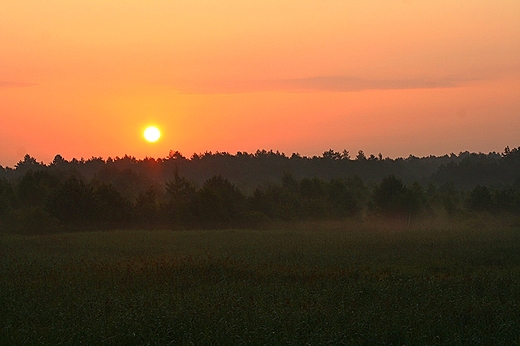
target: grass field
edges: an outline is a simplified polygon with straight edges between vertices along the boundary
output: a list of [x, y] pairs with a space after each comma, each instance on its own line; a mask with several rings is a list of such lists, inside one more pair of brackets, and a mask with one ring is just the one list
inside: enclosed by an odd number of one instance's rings
[[266, 230], [128, 231], [59, 234], [40, 236], [0, 235], [0, 344], [59, 344], [112, 345], [219, 344], [288, 345], [295, 344], [410, 345], [421, 344], [512, 345], [520, 343], [520, 228], [507, 226], [487, 227], [477, 222], [454, 227], [433, 228], [419, 226], [401, 230], [351, 223], [293, 225]]

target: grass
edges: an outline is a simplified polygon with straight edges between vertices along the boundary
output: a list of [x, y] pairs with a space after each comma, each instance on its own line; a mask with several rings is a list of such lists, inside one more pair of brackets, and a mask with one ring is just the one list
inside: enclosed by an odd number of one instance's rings
[[0, 344], [95, 344], [99, 345], [232, 344], [308, 344], [397, 345], [520, 344], [520, 229], [502, 226], [490, 227], [460, 225], [456, 227], [432, 228], [421, 226], [403, 231], [352, 223], [294, 225], [268, 230], [120, 231], [31, 236], [0, 235]]

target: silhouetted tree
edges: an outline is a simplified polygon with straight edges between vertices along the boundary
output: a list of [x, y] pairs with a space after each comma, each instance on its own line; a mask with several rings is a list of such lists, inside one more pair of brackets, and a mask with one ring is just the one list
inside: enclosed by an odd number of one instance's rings
[[420, 213], [425, 208], [427, 200], [427, 196], [422, 187], [418, 182], [414, 182], [411, 186], [406, 188], [405, 196], [404, 197], [404, 201], [405, 209], [409, 212], [409, 216], [414, 216]]
[[41, 162], [39, 162], [33, 157], [28, 154], [26, 154], [23, 159], [18, 162], [15, 166], [16, 170], [18, 174], [25, 174], [27, 171], [32, 170], [36, 170], [40, 169], [44, 167], [44, 164]]
[[249, 208], [254, 211], [262, 213], [267, 216], [271, 218], [277, 217], [278, 198], [281, 193], [281, 189], [280, 186], [275, 186], [271, 184], [267, 184], [266, 186], [260, 186], [255, 189], [252, 194], [249, 200]]
[[97, 214], [95, 217], [102, 226], [115, 228], [118, 227], [125, 227], [130, 225], [132, 220], [132, 203], [126, 198], [111, 184], [102, 183], [94, 189], [94, 196], [97, 206], [96, 205]]
[[11, 209], [12, 208], [12, 204], [14, 200], [14, 192], [12, 187], [10, 183], [7, 179], [3, 178], [0, 178], [0, 218], [7, 213], [7, 211]]
[[281, 178], [282, 188], [288, 192], [293, 193], [298, 193], [300, 188], [298, 180], [294, 177], [294, 175], [286, 171], [285, 171], [282, 176]]
[[327, 195], [326, 191], [327, 189], [327, 184], [323, 181], [315, 177], [311, 179], [303, 178], [299, 183], [300, 187], [299, 198], [301, 201], [302, 209], [300, 213], [300, 218], [325, 218], [329, 212], [326, 199]]
[[146, 191], [140, 192], [136, 200], [135, 207], [135, 215], [139, 223], [146, 227], [150, 228], [154, 228], [160, 225], [161, 221], [159, 209], [160, 203], [156, 189], [151, 185]]
[[179, 175], [178, 169], [175, 169], [172, 179], [166, 182], [166, 190], [168, 197], [168, 201], [166, 207], [166, 212], [169, 216], [169, 220], [173, 226], [182, 226], [184, 227], [193, 225], [196, 218], [196, 201], [197, 197], [195, 185], [190, 181], [184, 177]]
[[276, 205], [275, 216], [283, 220], [291, 220], [300, 219], [302, 215], [302, 199], [300, 196], [301, 191], [299, 181], [289, 172], [285, 171], [282, 176], [281, 181], [281, 186], [279, 189], [275, 188], [270, 188], [271, 198], [273, 198], [274, 205]]
[[360, 212], [363, 207], [363, 203], [362, 199], [363, 193], [360, 189], [364, 189], [364, 187], [356, 184], [360, 182], [362, 185], [362, 181], [356, 181], [354, 177], [347, 182], [341, 179], [332, 179], [327, 186], [328, 205], [331, 217], [346, 217], [353, 216]]
[[63, 158], [60, 154], [56, 154], [51, 164], [52, 165], [59, 167], [66, 165], [69, 162]]
[[53, 191], [46, 204], [50, 214], [64, 224], [67, 228], [91, 228], [96, 226], [96, 217], [98, 209], [98, 205], [94, 193], [92, 186], [72, 175]]
[[478, 185], [470, 192], [466, 202], [466, 204], [469, 209], [477, 212], [490, 211], [493, 207], [493, 201], [492, 194], [489, 188], [485, 186]]
[[17, 195], [22, 207], [28, 207], [43, 206], [46, 200], [57, 186], [59, 185], [59, 179], [47, 171], [40, 169], [38, 170], [29, 170], [18, 183], [17, 188]]
[[392, 175], [390, 175], [384, 179], [375, 189], [372, 195], [372, 208], [377, 212], [389, 216], [403, 216], [407, 210], [406, 195], [407, 189], [401, 180]]
[[511, 188], [506, 188], [498, 190], [493, 193], [493, 206], [497, 211], [515, 213], [520, 213], [520, 191], [515, 190], [514, 188], [510, 187]]
[[45, 209], [44, 204], [58, 182], [57, 178], [45, 171], [40, 169], [36, 171], [28, 170], [16, 184], [11, 184], [5, 180], [0, 179], [0, 224], [9, 229], [26, 234], [33, 233], [47, 233], [59, 231], [57, 220], [53, 219]]
[[438, 190], [438, 198], [441, 204], [449, 216], [454, 216], [460, 213], [463, 202], [463, 198], [461, 195], [460, 191], [457, 190], [453, 182], [449, 182], [442, 185]]
[[359, 161], [363, 161], [367, 160], [367, 159], [363, 151], [364, 150], [359, 150], [357, 155], [356, 156], [356, 160]]
[[206, 181], [198, 192], [197, 195], [199, 221], [206, 226], [211, 225], [211, 227], [226, 227], [230, 225], [234, 219], [238, 217], [241, 212], [245, 211], [245, 198], [238, 188], [227, 179], [220, 176], [214, 176]]
[[321, 156], [325, 159], [336, 160], [341, 160], [343, 157], [341, 153], [333, 150], [332, 149], [328, 149], [330, 150], [324, 152]]

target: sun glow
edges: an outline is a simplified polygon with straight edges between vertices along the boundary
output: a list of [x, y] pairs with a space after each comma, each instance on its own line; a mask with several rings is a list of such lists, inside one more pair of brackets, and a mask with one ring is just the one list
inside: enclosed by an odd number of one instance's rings
[[144, 132], [144, 138], [149, 142], [155, 142], [159, 139], [161, 135], [160, 131], [157, 127], [153, 126], [149, 126], [151, 127], [147, 127]]

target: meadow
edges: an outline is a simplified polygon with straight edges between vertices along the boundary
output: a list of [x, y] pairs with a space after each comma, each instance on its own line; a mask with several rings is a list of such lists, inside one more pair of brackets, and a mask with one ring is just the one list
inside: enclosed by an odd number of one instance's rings
[[125, 230], [28, 236], [0, 234], [0, 344], [173, 345], [245, 344], [260, 345], [325, 344], [368, 345], [479, 345], [520, 344], [520, 227], [498, 222], [472, 221], [448, 225], [413, 224], [405, 229], [384, 224], [352, 221], [279, 225], [265, 230], [230, 229], [226, 230], [147, 231]]

